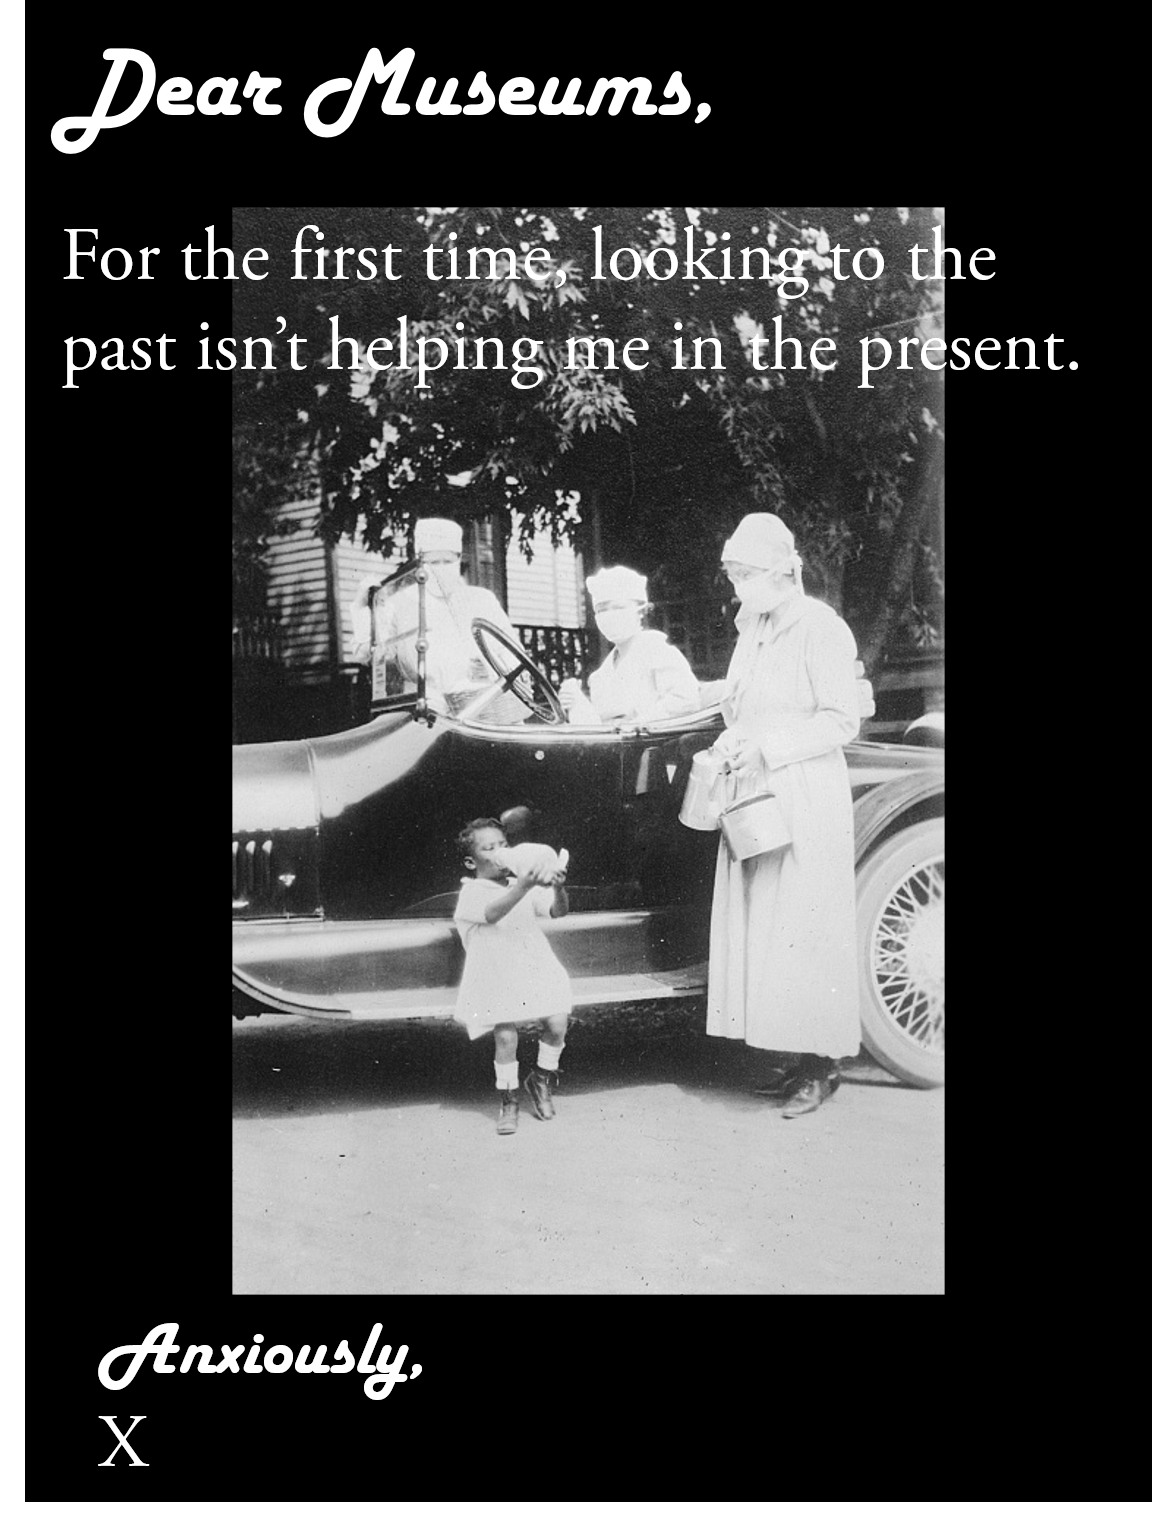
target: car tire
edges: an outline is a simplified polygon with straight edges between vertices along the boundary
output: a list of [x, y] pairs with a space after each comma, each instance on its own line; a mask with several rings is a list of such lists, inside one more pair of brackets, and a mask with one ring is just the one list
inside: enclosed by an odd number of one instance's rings
[[904, 1081], [920, 1087], [940, 1086], [944, 1080], [943, 928], [944, 820], [939, 816], [902, 829], [869, 854], [857, 872], [857, 917], [862, 1035], [870, 1055]]

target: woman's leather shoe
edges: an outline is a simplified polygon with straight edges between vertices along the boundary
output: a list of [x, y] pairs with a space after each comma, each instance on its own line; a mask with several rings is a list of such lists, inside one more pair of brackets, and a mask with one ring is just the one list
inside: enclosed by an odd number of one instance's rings
[[839, 1074], [833, 1073], [826, 1077], [807, 1076], [795, 1086], [794, 1090], [784, 1103], [781, 1112], [783, 1118], [792, 1118], [815, 1111], [834, 1092], [840, 1081]]
[[803, 1070], [798, 1064], [767, 1069], [770, 1074], [763, 1082], [755, 1086], [752, 1091], [755, 1095], [763, 1097], [788, 1097], [804, 1075]]

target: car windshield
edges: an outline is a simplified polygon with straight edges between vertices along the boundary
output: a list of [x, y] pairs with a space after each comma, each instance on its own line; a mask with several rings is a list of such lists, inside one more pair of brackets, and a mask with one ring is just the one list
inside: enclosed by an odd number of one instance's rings
[[416, 577], [421, 562], [413, 561], [404, 565], [373, 590], [371, 597], [371, 666], [372, 707], [376, 709], [392, 705], [423, 703], [426, 693], [425, 669], [419, 665], [422, 653], [416, 642], [426, 637], [426, 621], [421, 632], [422, 596]]

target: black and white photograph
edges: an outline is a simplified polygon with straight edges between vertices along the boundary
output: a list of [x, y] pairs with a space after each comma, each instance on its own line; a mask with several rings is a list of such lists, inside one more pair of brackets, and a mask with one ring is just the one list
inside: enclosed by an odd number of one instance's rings
[[943, 1294], [944, 914], [944, 417], [947, 277], [979, 272], [980, 252], [949, 247], [944, 207], [704, 206], [237, 206], [216, 239], [246, 274], [231, 284], [231, 337], [204, 336], [201, 367], [227, 374], [233, 403], [232, 1292], [234, 1296]]

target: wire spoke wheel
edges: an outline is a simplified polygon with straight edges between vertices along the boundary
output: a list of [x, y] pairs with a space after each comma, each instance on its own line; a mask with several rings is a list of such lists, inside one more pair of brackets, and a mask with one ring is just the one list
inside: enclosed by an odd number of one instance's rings
[[902, 1079], [920, 1086], [936, 1086], [944, 1080], [944, 862], [942, 817], [902, 829], [870, 855], [858, 874], [858, 938], [863, 1036], [870, 1053]]

